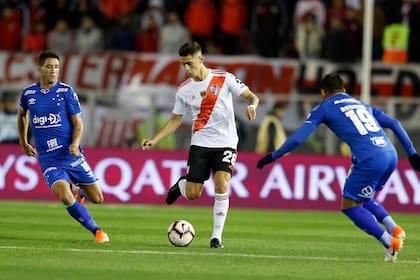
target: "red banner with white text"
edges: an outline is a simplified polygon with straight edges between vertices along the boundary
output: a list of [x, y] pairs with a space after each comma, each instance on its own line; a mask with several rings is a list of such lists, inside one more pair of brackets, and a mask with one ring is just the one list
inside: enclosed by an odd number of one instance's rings
[[[252, 153], [239, 153], [230, 187], [231, 206], [247, 208], [340, 210], [341, 192], [350, 163], [350, 158], [332, 156], [291, 154], [260, 170], [255, 167], [257, 160], [262, 156]], [[124, 149], [104, 149], [86, 148], [85, 153], [101, 185], [107, 203], [163, 204], [167, 189], [186, 171], [187, 151], [161, 151], [155, 150], [147, 151]], [[55, 200], [44, 181], [36, 158], [24, 156], [19, 145], [0, 145], [0, 200]], [[409, 165], [407, 159], [401, 159], [397, 168], [381, 192], [377, 193], [376, 197], [389, 211], [406, 212], [420, 212], [420, 176]], [[194, 201], [187, 201], [181, 198], [175, 203], [179, 205], [212, 206], [214, 190], [212, 177], [205, 184], [202, 197]]]
[[[92, 91], [102, 91], [104, 95], [109, 91], [121, 90], [121, 87], [136, 88], [146, 85], [163, 85], [175, 88], [187, 78], [186, 72], [180, 64], [176, 55], [147, 54], [127, 52], [106, 52], [102, 53], [94, 53], [67, 55], [62, 58], [60, 73], [60, 79], [75, 88], [77, 92]], [[302, 62], [296, 59], [276, 58], [263, 58], [251, 55], [237, 56], [205, 55], [205, 63], [208, 67], [223, 69], [233, 73], [244, 82], [255, 92], [261, 94], [269, 93], [282, 94], [289, 94], [296, 89], [302, 93], [318, 93], [320, 81], [324, 75], [333, 72], [337, 72], [344, 78], [347, 91], [355, 95], [360, 94], [360, 85], [363, 78], [360, 63], [336, 63], [324, 60], [306, 60]], [[385, 64], [376, 60], [372, 65], [371, 80], [372, 96], [399, 96], [416, 97], [420, 96], [420, 68], [418, 64]], [[5, 52], [0, 52], [0, 86], [7, 86], [22, 87], [36, 81], [39, 77], [37, 58], [36, 54]]]

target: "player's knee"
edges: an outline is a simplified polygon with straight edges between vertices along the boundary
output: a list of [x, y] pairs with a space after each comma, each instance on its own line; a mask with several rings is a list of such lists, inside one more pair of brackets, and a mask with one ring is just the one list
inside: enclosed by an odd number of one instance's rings
[[202, 193], [202, 189], [198, 190], [193, 190], [195, 189], [191, 190], [187, 189], [186, 192], [186, 198], [189, 200], [194, 200], [200, 198]]
[[100, 204], [104, 202], [104, 198], [102, 194], [94, 196], [91, 200], [90, 198], [91, 202], [92, 202], [96, 204]]

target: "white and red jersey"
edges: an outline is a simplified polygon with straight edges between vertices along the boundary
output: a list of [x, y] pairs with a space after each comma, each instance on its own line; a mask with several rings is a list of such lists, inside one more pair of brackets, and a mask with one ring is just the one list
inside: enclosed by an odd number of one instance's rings
[[173, 110], [173, 114], [182, 115], [186, 113], [187, 108], [190, 108], [193, 120], [191, 144], [196, 146], [216, 148], [227, 147], [237, 149], [238, 138], [235, 120], [232, 94], [239, 96], [249, 88], [231, 73], [221, 70], [210, 69], [209, 73], [204, 80], [197, 82], [190, 78], [180, 85], [177, 91]]

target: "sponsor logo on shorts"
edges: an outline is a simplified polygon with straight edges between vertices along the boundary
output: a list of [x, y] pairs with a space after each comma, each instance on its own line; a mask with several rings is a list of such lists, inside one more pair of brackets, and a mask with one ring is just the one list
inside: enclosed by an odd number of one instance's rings
[[359, 194], [357, 195], [364, 198], [372, 198], [374, 194], [374, 189], [370, 186], [365, 186], [367, 187], [362, 188]]

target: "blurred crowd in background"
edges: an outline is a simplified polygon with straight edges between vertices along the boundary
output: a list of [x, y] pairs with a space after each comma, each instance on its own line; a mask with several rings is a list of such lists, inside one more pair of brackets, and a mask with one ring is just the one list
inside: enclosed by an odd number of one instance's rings
[[[86, 0], [0, 0], [0, 27], [2, 38], [0, 42], [0, 52], [14, 52], [37, 53], [49, 48], [62, 55], [71, 54], [85, 54], [107, 52], [124, 52], [153, 53], [177, 55], [179, 46], [189, 40], [199, 41], [206, 54], [237, 56], [242, 55], [254, 55], [266, 58], [289, 58], [297, 60], [318, 59], [331, 62], [356, 63], [361, 60], [364, 22], [364, 0]], [[420, 4], [418, 0], [375, 0], [373, 15], [372, 60], [387, 63], [420, 63]], [[271, 150], [285, 139], [286, 133], [281, 122], [269, 123], [273, 119], [281, 120], [286, 103], [267, 104], [266, 115], [261, 122], [264, 131], [258, 132], [256, 125], [245, 128], [238, 123], [241, 148], [261, 152]], [[0, 143], [18, 143], [16, 121], [18, 91], [6, 91], [0, 94]], [[170, 148], [183, 147], [183, 136], [176, 139], [168, 139]], [[142, 137], [149, 132], [148, 123], [144, 120], [138, 128], [138, 135]], [[312, 141], [310, 151], [322, 152], [320, 141]], [[278, 135], [273, 136], [272, 127], [276, 128]], [[258, 137], [245, 137], [248, 135], [261, 135]], [[159, 127], [163, 122], [158, 123], [154, 126]], [[189, 129], [184, 135], [189, 135]]]
[[[45, 49], [53, 49], [62, 54], [113, 51], [155, 52], [176, 54], [180, 44], [190, 39], [197, 41], [202, 45], [206, 53], [230, 55], [253, 54], [265, 57], [318, 58], [341, 62], [352, 62], [360, 60], [362, 51], [363, 23], [363, 0], [154, 0], [0, 0], [2, 40], [0, 42], [0, 51], [38, 52]], [[420, 53], [414, 49], [420, 45], [420, 8], [417, 0], [376, 0], [374, 8], [373, 45], [373, 59], [394, 62], [420, 62]], [[402, 53], [392, 56], [395, 49]], [[390, 49], [391, 57], [385, 53]]]

